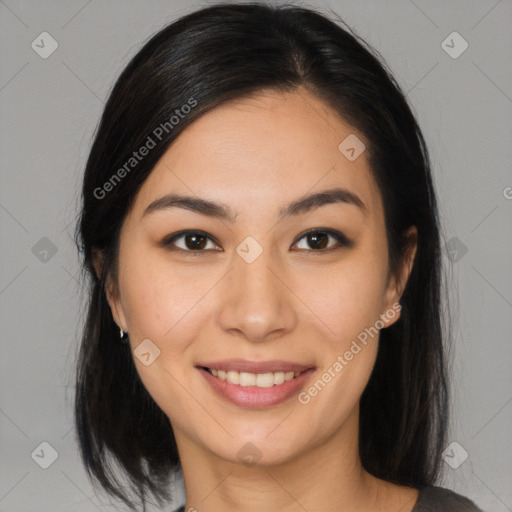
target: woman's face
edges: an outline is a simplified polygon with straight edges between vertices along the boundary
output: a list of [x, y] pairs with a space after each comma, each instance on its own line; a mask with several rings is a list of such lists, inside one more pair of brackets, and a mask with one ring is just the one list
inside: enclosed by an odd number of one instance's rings
[[[368, 165], [366, 151], [359, 144], [368, 142], [324, 104], [302, 88], [293, 93], [266, 92], [216, 108], [190, 125], [160, 160], [140, 190], [121, 230], [117, 292], [112, 289], [108, 297], [116, 323], [129, 334], [136, 368], [149, 393], [172, 422], [180, 452], [188, 446], [233, 462], [272, 464], [288, 461], [336, 436], [352, 441], [357, 432], [359, 399], [370, 377], [378, 349], [378, 329], [392, 324], [399, 318], [398, 302], [412, 262], [404, 266], [401, 285], [388, 275], [387, 243], [382, 201]], [[191, 196], [198, 202], [181, 207], [166, 197], [170, 195]], [[323, 191], [329, 194], [290, 209], [289, 205]], [[170, 241], [171, 235], [185, 230], [193, 232]], [[200, 206], [202, 200], [220, 205], [215, 207]], [[201, 367], [212, 367], [214, 375]]]

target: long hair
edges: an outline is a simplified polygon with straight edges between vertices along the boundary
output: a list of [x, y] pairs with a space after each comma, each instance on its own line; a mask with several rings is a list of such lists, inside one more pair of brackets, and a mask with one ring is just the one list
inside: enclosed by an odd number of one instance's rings
[[[127, 65], [112, 88], [93, 141], [84, 174], [81, 211], [75, 235], [88, 285], [88, 309], [76, 369], [75, 424], [81, 457], [88, 473], [106, 492], [123, 500], [133, 510], [151, 494], [160, 502], [170, 499], [168, 475], [178, 474], [181, 468], [171, 422], [147, 392], [137, 373], [129, 346], [121, 344], [106, 298], [105, 288], [108, 276], [116, 280], [120, 228], [141, 186], [172, 142], [196, 119], [225, 102], [267, 90], [290, 92], [302, 85], [366, 137], [370, 167], [383, 199], [391, 271], [396, 275], [406, 250], [405, 230], [414, 224], [418, 231], [418, 246], [413, 268], [402, 297], [401, 318], [380, 333], [379, 349], [374, 369], [360, 401], [360, 424], [359, 449], [363, 467], [374, 476], [399, 484], [421, 488], [437, 481], [446, 434], [448, 401], [445, 353], [442, 328], [440, 231], [436, 199], [426, 144], [407, 100], [378, 53], [343, 24], [341, 19], [334, 20], [312, 9], [288, 5], [218, 3], [181, 17], [152, 36]], [[157, 145], [128, 171], [125, 164], [150, 135]], [[97, 250], [103, 257], [102, 272], [97, 276], [92, 263]], [[119, 470], [128, 482], [127, 488], [120, 485]]]

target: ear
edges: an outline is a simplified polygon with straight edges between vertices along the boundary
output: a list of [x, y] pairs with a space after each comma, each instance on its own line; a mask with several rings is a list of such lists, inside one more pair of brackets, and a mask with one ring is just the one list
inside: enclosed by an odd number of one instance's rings
[[[105, 294], [114, 320], [118, 327], [124, 331], [128, 331], [124, 310], [121, 303], [117, 286], [114, 282], [110, 274], [105, 278]], [[99, 249], [93, 249], [93, 254], [92, 258], [93, 264], [97, 277], [101, 280], [104, 262], [104, 255]]]
[[384, 309], [380, 317], [384, 324], [384, 327], [388, 327], [397, 321], [400, 317], [400, 313], [401, 307], [398, 307], [400, 300], [410, 275], [413, 265], [417, 249], [417, 239], [418, 235], [416, 226], [412, 226], [407, 230], [406, 237], [407, 243], [404, 255], [398, 278], [392, 275], [388, 280], [388, 284], [384, 296]]

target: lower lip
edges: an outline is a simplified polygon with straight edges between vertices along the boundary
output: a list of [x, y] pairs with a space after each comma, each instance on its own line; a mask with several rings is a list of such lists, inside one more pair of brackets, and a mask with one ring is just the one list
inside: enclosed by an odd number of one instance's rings
[[262, 388], [255, 386], [241, 386], [233, 384], [214, 376], [206, 370], [202, 368], [198, 368], [199, 371], [218, 394], [232, 403], [238, 406], [250, 408], [262, 408], [276, 405], [285, 401], [295, 394], [305, 382], [314, 369], [310, 369], [303, 372], [297, 377], [282, 384], [266, 388]]

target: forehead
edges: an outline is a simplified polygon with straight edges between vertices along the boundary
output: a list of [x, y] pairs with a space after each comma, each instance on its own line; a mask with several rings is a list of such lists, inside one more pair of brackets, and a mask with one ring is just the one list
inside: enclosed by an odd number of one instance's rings
[[312, 192], [332, 187], [342, 187], [355, 193], [369, 206], [379, 206], [379, 194], [364, 152], [352, 162], [339, 150], [340, 143], [350, 136], [355, 136], [367, 146], [366, 139], [323, 102], [304, 89], [286, 93], [271, 91], [260, 92], [249, 97], [231, 101], [209, 111], [186, 128], [164, 154], [140, 190], [134, 207], [140, 211], [157, 197], [172, 192], [215, 198], [231, 205], [235, 212], [247, 210], [248, 205], [268, 207], [269, 202], [283, 203]]

